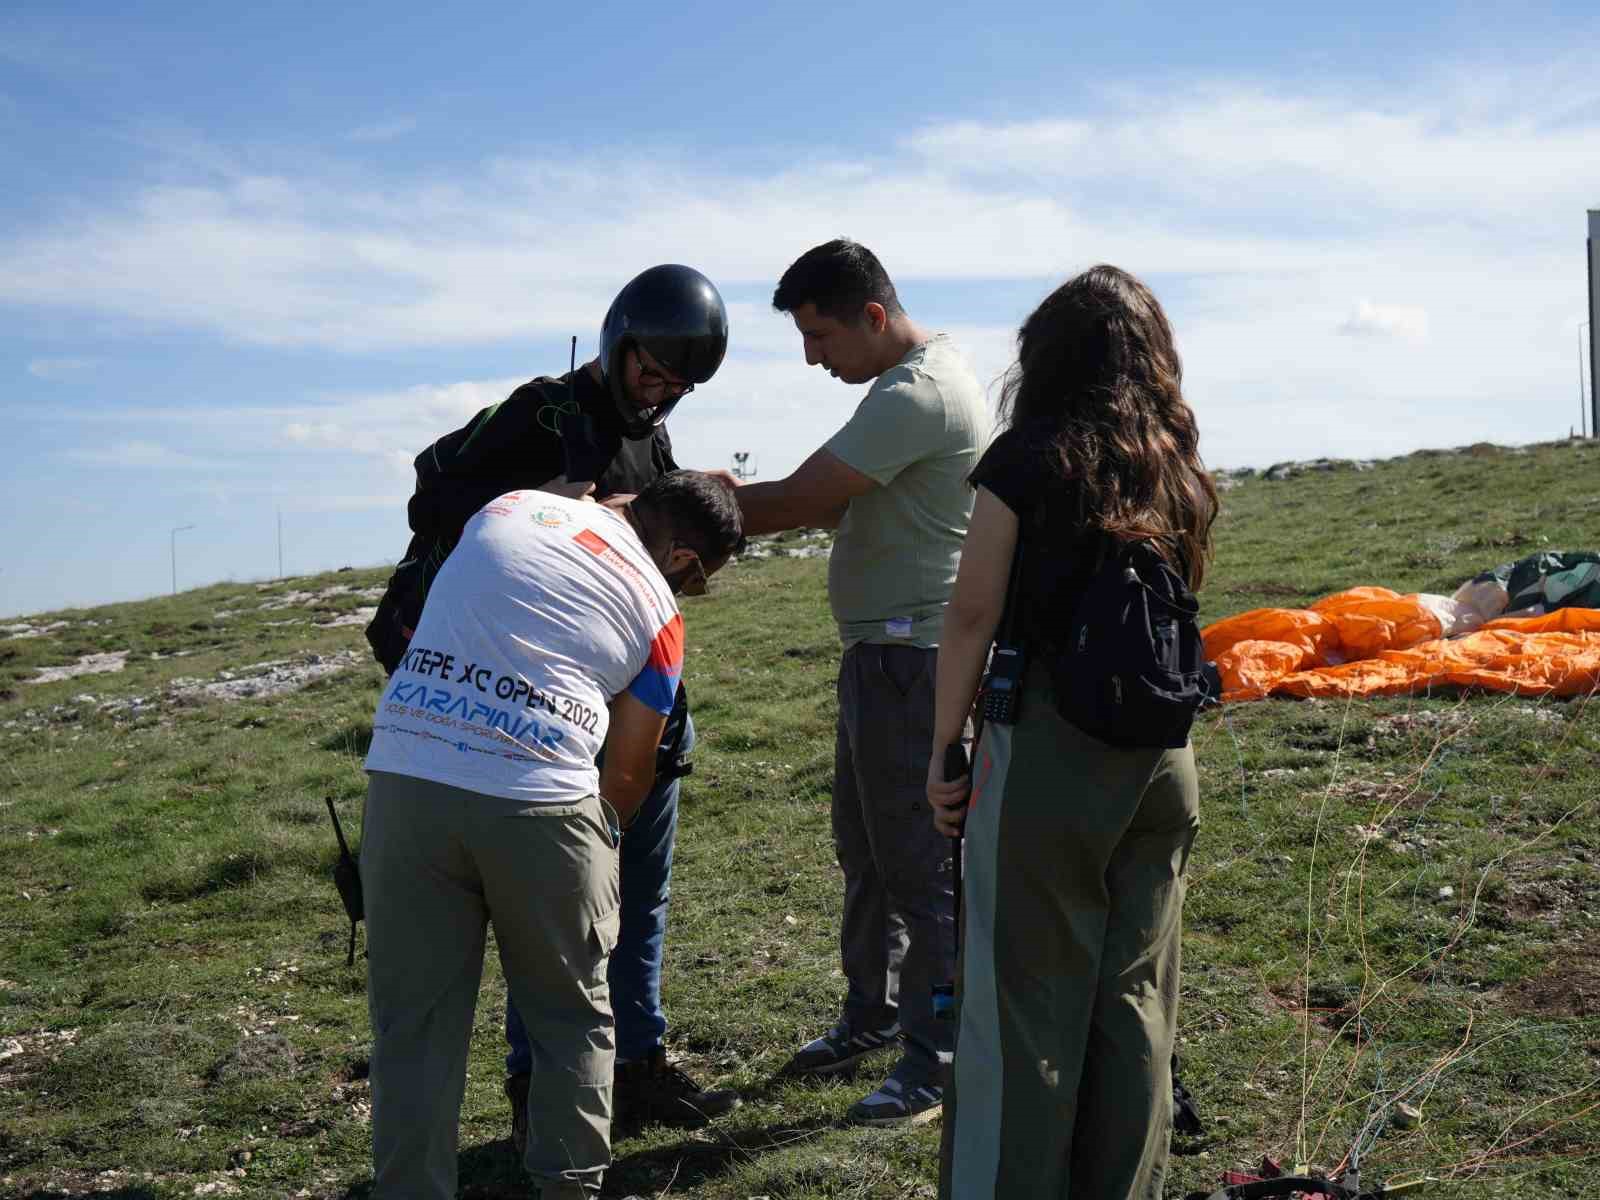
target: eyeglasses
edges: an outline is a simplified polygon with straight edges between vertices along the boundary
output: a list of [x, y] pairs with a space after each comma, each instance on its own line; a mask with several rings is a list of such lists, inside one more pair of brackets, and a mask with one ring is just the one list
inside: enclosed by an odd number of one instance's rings
[[[686, 596], [697, 597], [706, 595], [708, 590], [708, 577], [698, 553], [687, 547], [693, 556], [692, 561], [685, 567], [679, 580], [677, 590]], [[684, 546], [679, 541], [675, 546]]]
[[642, 349], [635, 347], [634, 352], [638, 370], [639, 385], [644, 388], [661, 387], [669, 399], [677, 399], [693, 391], [695, 386], [692, 382], [676, 380], [668, 377], [660, 368], [653, 364]]

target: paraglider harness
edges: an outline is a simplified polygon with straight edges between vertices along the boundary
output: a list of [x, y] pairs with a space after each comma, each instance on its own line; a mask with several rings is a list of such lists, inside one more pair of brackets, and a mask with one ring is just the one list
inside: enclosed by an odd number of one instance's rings
[[1363, 1190], [1358, 1166], [1353, 1165], [1336, 1179], [1308, 1172], [1303, 1168], [1296, 1174], [1283, 1174], [1280, 1167], [1269, 1158], [1263, 1158], [1260, 1175], [1229, 1171], [1223, 1173], [1223, 1186], [1214, 1192], [1196, 1191], [1188, 1194], [1184, 1200], [1267, 1200], [1274, 1197], [1329, 1197], [1333, 1200], [1378, 1200], [1407, 1193], [1422, 1187], [1431, 1180], [1417, 1179], [1391, 1186], [1376, 1184], [1369, 1190]]

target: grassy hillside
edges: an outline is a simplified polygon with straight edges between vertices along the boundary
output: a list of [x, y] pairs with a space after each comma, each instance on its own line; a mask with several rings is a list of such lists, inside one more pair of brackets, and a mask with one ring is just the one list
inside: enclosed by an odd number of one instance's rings
[[[359, 826], [363, 755], [381, 674], [366, 655], [358, 617], [384, 572], [358, 570], [268, 585], [223, 584], [169, 599], [41, 615], [0, 638], [0, 1196], [362, 1195], [369, 1144], [364, 970], [344, 966], [345, 923], [327, 875], [335, 856], [322, 798]], [[1356, 703], [1268, 701], [1207, 715], [1194, 734], [1203, 773], [1203, 822], [1190, 885], [1180, 1053], [1209, 1131], [1178, 1144], [1168, 1194], [1217, 1185], [1220, 1170], [1272, 1157], [1333, 1169], [1359, 1141], [1367, 1181], [1441, 1177], [1425, 1194], [1530, 1197], [1586, 1193], [1600, 1133], [1600, 712], [1591, 703], [1452, 695]], [[684, 796], [666, 980], [671, 1049], [695, 1074], [743, 1089], [748, 1103], [730, 1119], [697, 1134], [652, 1128], [619, 1141], [607, 1192], [723, 1199], [932, 1196], [937, 1131], [861, 1131], [843, 1124], [844, 1111], [877, 1077], [808, 1086], [772, 1079], [790, 1051], [830, 1023], [843, 990], [835, 943], [841, 891], [828, 828], [836, 651], [820, 560], [775, 557], [733, 566], [705, 600], [688, 602], [688, 679], [701, 741]], [[1600, 449], [1567, 445], [1420, 455], [1373, 466], [1231, 480], [1204, 604], [1208, 620], [1262, 604], [1296, 604], [1360, 582], [1446, 592], [1477, 571], [1540, 549], [1600, 548]], [[502, 982], [491, 963], [480, 1004], [463, 1123], [463, 1188], [472, 1196], [523, 1196], [500, 1085]], [[34, 684], [39, 668], [109, 665], [123, 651], [122, 669]], [[1397, 1100], [1421, 1111], [1406, 1128], [1390, 1120]]]

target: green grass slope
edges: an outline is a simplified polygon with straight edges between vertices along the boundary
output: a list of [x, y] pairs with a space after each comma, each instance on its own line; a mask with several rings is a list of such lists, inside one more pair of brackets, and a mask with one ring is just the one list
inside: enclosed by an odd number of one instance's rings
[[[368, 1030], [361, 963], [347, 969], [325, 796], [358, 828], [362, 761], [381, 675], [366, 655], [359, 622], [385, 572], [360, 570], [266, 585], [223, 584], [169, 599], [47, 614], [0, 633], [0, 1196], [362, 1195], [369, 1147]], [[1189, 892], [1180, 1053], [1208, 1133], [1177, 1142], [1167, 1194], [1216, 1185], [1221, 1170], [1272, 1157], [1332, 1169], [1358, 1146], [1367, 1181], [1438, 1177], [1425, 1194], [1537, 1197], [1586, 1193], [1600, 1133], [1600, 713], [1590, 703], [1451, 694], [1374, 702], [1259, 702], [1205, 716], [1193, 736], [1203, 772], [1203, 822]], [[830, 1023], [843, 991], [835, 943], [841, 891], [828, 826], [836, 652], [822, 561], [780, 557], [736, 564], [704, 600], [688, 601], [688, 677], [701, 741], [684, 794], [665, 987], [671, 1051], [700, 1077], [744, 1090], [746, 1106], [708, 1131], [649, 1129], [619, 1141], [607, 1193], [728, 1199], [932, 1196], [938, 1130], [862, 1131], [844, 1124], [844, 1111], [877, 1077], [812, 1085], [773, 1079], [789, 1051]], [[1271, 480], [1242, 477], [1225, 492], [1216, 566], [1203, 595], [1207, 620], [1262, 604], [1296, 604], [1356, 583], [1447, 592], [1476, 571], [1540, 549], [1600, 548], [1600, 451], [1584, 443], [1508, 451], [1484, 447]], [[500, 1087], [502, 981], [491, 963], [480, 1004], [462, 1125], [462, 1189], [469, 1196], [524, 1196]], [[35, 684], [40, 668], [111, 665], [122, 668]], [[1403, 1125], [1392, 1118], [1400, 1101], [1421, 1112]]]

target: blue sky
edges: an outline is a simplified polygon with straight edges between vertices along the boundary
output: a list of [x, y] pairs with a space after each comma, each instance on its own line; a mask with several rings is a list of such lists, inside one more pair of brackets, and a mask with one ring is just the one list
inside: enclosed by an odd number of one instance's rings
[[569, 335], [590, 356], [611, 294], [655, 261], [688, 261], [715, 278], [732, 306], [733, 344], [725, 368], [672, 418], [683, 463], [722, 467], [735, 449], [752, 451], [763, 478], [789, 470], [847, 417], [860, 393], [803, 366], [797, 335], [767, 304], [782, 267], [813, 243], [847, 233], [879, 251], [915, 318], [953, 332], [987, 381], [1005, 369], [1015, 327], [1042, 295], [1076, 269], [1109, 260], [1145, 276], [1173, 316], [1208, 463], [1229, 467], [1326, 454], [1373, 456], [1481, 440], [1517, 443], [1563, 436], [1578, 419], [1578, 342], [1585, 319], [1584, 209], [1600, 207], [1600, 19], [1588, 7], [1445, 4], [1249, 5], [922, 5], [900, 12], [845, 4], [451, 5], [118, 6], [11, 1], [0, 16], [0, 407], [14, 442], [0, 486], [6, 509], [0, 616], [156, 594], [169, 587], [171, 529], [179, 525], [178, 585], [274, 575], [280, 510], [288, 572], [393, 561], [403, 548], [412, 456], [527, 377], [564, 370]]

